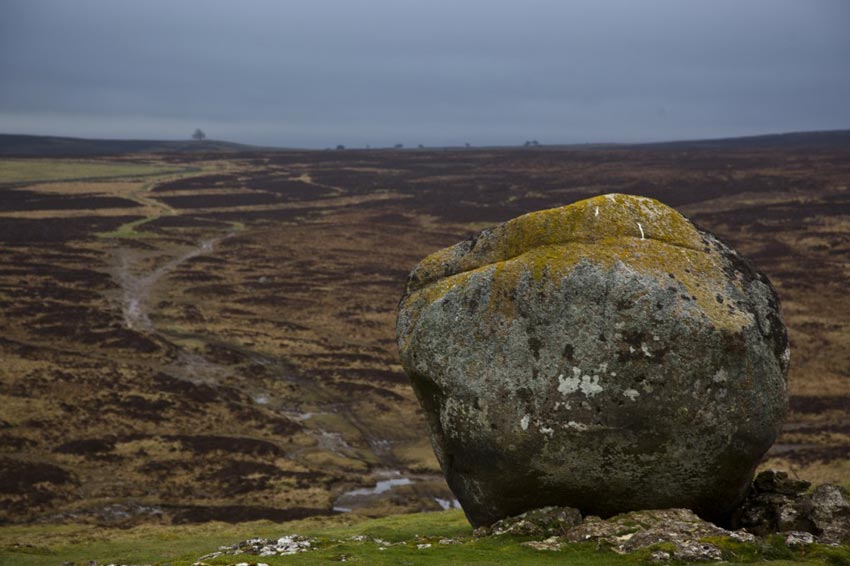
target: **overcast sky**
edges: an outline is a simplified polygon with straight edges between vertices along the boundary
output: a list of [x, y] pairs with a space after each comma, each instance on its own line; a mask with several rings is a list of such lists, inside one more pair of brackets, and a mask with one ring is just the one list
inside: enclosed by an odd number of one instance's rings
[[544, 143], [664, 140], [850, 127], [850, 2], [843, 0], [712, 0], [708, 1], [422, 0], [195, 0], [0, 0], [0, 132], [119, 138], [185, 139], [199, 126], [212, 138], [271, 145], [308, 147], [386, 145], [516, 144], [532, 138]]

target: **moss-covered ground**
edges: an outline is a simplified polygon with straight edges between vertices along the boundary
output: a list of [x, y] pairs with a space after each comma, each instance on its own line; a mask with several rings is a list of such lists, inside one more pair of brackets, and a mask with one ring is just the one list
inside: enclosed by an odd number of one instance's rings
[[[559, 551], [535, 550], [521, 545], [526, 539], [507, 536], [476, 538], [460, 510], [442, 512], [413, 514], [373, 519], [344, 516], [310, 519], [285, 523], [257, 522], [236, 524], [212, 523], [184, 526], [141, 526], [129, 529], [107, 529], [94, 526], [46, 525], [8, 526], [0, 528], [0, 564], [25, 566], [68, 563], [85, 564], [95, 560], [98, 564], [146, 564], [188, 566], [224, 545], [234, 544], [252, 537], [276, 538], [294, 533], [315, 538], [314, 550], [288, 556], [227, 555], [203, 560], [208, 565], [238, 564], [299, 565], [341, 562], [381, 565], [472, 564], [476, 565], [529, 564], [609, 565], [649, 564], [651, 549], [622, 556], [595, 543], [569, 544]], [[780, 535], [761, 542], [752, 544], [715, 540], [709, 541], [724, 549], [725, 564], [743, 564], [769, 561], [773, 565], [807, 564], [850, 565], [850, 549], [813, 545], [804, 550], [789, 550]]]

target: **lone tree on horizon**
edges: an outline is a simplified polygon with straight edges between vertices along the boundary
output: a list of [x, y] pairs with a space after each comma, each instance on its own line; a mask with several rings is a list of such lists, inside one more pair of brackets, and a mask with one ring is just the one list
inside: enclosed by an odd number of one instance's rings
[[194, 132], [191, 137], [199, 142], [204, 140], [206, 138], [206, 134], [199, 128], [197, 128]]

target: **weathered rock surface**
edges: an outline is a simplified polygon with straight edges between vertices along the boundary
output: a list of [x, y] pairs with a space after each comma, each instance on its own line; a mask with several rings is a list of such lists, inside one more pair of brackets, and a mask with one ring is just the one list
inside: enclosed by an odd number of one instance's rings
[[502, 519], [489, 526], [483, 526], [475, 529], [475, 536], [499, 536], [503, 535], [547, 537], [564, 535], [569, 529], [582, 523], [582, 516], [578, 509], [567, 507], [546, 507], [526, 512], [514, 517]]
[[266, 557], [290, 555], [308, 551], [312, 549], [314, 540], [295, 534], [281, 537], [277, 539], [253, 538], [231, 545], [220, 546], [218, 551], [202, 556], [199, 561], [217, 558], [226, 555], [241, 555], [246, 554]]
[[621, 553], [630, 552], [660, 544], [674, 545], [669, 558], [689, 561], [721, 559], [721, 550], [715, 545], [701, 540], [713, 537], [727, 537], [740, 542], [751, 542], [756, 539], [751, 533], [728, 531], [701, 519], [688, 509], [666, 509], [660, 510], [639, 511], [618, 515], [607, 520], [592, 516], [587, 518], [582, 524], [568, 531], [562, 540], [569, 542], [600, 541]]
[[[819, 542], [826, 543], [850, 542], [850, 499], [846, 491], [837, 485], [825, 484], [817, 486], [811, 493], [807, 492], [810, 483], [789, 478], [785, 472], [769, 470], [759, 474], [753, 483], [753, 488], [733, 517], [733, 524], [760, 536], [781, 532], [792, 533], [807, 532], [815, 536]], [[788, 535], [796, 541], [799, 536]]]
[[473, 525], [484, 525], [532, 509], [551, 505], [577, 507], [584, 513], [605, 516], [636, 509], [686, 507], [712, 519], [726, 516], [743, 499], [757, 462], [776, 437], [786, 411], [787, 339], [776, 294], [768, 280], [728, 247], [656, 200], [624, 195], [608, 195], [522, 216], [427, 257], [412, 271], [398, 316], [398, 342], [402, 363], [428, 416], [434, 448], [448, 481]]

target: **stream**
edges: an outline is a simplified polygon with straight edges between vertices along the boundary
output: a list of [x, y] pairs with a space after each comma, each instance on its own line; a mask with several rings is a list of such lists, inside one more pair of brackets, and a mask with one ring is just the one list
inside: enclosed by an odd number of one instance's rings
[[389, 496], [395, 488], [405, 486], [418, 485], [431, 495], [421, 494], [425, 497], [431, 499], [438, 504], [441, 509], [446, 510], [453, 508], [461, 508], [457, 498], [442, 498], [432, 494], [437, 493], [443, 494], [441, 489], [433, 490], [434, 485], [443, 485], [443, 480], [442, 476], [425, 475], [421, 476], [404, 476], [400, 470], [377, 470], [374, 477], [379, 478], [372, 487], [357, 488], [343, 493], [336, 498], [333, 504], [333, 510], [339, 513], [349, 513], [359, 509], [368, 508], [377, 504], [383, 499]]
[[389, 479], [378, 480], [374, 486], [370, 488], [359, 488], [343, 493], [334, 501], [333, 510], [342, 513], [352, 512], [356, 508], [367, 507], [377, 499], [380, 495], [385, 493], [398, 486], [410, 485], [414, 483], [414, 480], [401, 476], [401, 472], [397, 470], [386, 470], [375, 474], [381, 476], [388, 476]]

